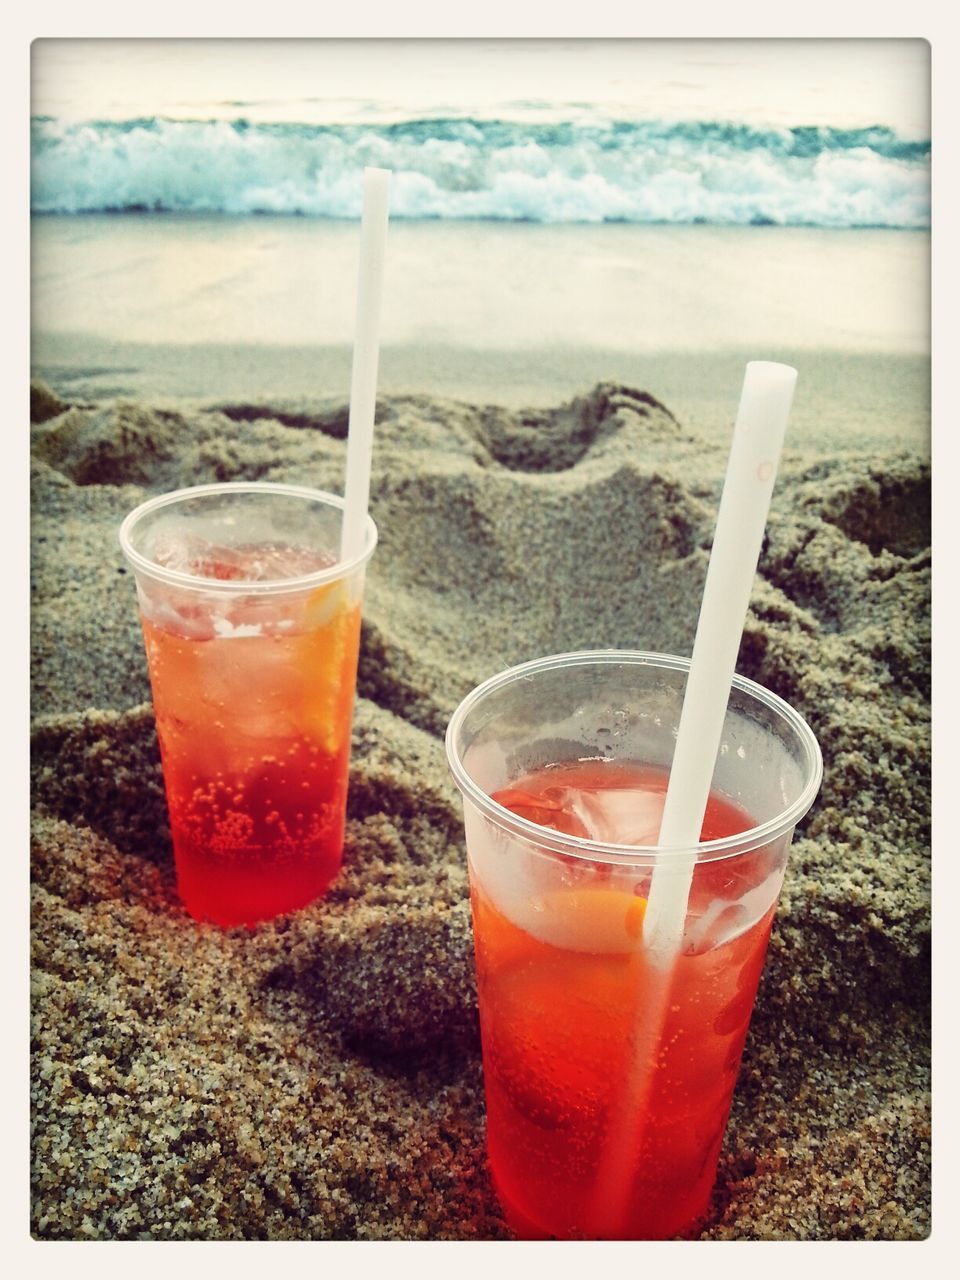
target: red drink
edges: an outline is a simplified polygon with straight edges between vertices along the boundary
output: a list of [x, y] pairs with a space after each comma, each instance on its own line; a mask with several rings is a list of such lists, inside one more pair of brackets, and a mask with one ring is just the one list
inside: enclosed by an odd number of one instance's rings
[[[488, 1150], [493, 1179], [511, 1225], [523, 1237], [595, 1238], [604, 1232], [595, 1225], [590, 1189], [596, 1181], [612, 1126], [623, 1122], [623, 1092], [652, 974], [641, 941], [650, 871], [638, 870], [631, 886], [606, 863], [569, 859], [564, 883], [528, 901], [518, 922], [499, 882], [497, 904], [485, 891], [483, 862], [471, 866], [473, 916], [487, 1106]], [[765, 953], [782, 867], [764, 848], [697, 866], [681, 954], [675, 962], [657, 1060], [640, 1122], [626, 1217], [628, 1238], [666, 1238], [687, 1231], [708, 1207], [718, 1155]], [[629, 764], [587, 760], [540, 770], [491, 797], [519, 816], [570, 835], [638, 845], [656, 845], [667, 773]], [[716, 794], [710, 797], [701, 838], [720, 839], [756, 825], [747, 814]]]
[[350, 745], [365, 566], [376, 545], [376, 525], [367, 517], [363, 550], [344, 561], [339, 556], [344, 500], [328, 493], [287, 484], [245, 481], [199, 486], [151, 498], [128, 515], [120, 529], [120, 545], [135, 571], [181, 897], [192, 916], [228, 927], [265, 919], [303, 907], [326, 890], [341, 866]]
[[[354, 685], [360, 630], [360, 607], [337, 599], [341, 583], [315, 589], [291, 626], [290, 611], [262, 602], [231, 613], [231, 634], [219, 637], [201, 609], [191, 618], [191, 634], [182, 634], [144, 618], [143, 624], [181, 897], [192, 915], [226, 926], [248, 923], [301, 907], [320, 895], [335, 877], [341, 864]], [[211, 559], [192, 568], [218, 580], [239, 575], [246, 558], [233, 557], [229, 565]]]
[[509, 1221], [519, 1236], [594, 1239], [656, 1239], [691, 1233], [708, 1210], [715, 1169], [794, 826], [809, 808], [820, 782], [822, 763], [815, 736], [794, 709], [763, 687], [736, 675], [731, 684], [700, 841], [678, 848], [657, 849], [666, 791], [690, 666], [688, 659], [641, 651], [598, 650], [548, 656], [498, 673], [469, 693], [454, 712], [445, 737], [448, 761], [462, 797], [473, 912], [491, 1171]]

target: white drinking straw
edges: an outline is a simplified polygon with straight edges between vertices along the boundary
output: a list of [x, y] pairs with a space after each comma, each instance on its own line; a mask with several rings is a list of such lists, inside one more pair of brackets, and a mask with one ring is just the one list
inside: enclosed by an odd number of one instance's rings
[[[702, 600], [657, 847], [689, 849], [699, 843], [736, 662], [798, 373], [787, 365], [760, 361], [747, 364]], [[643, 943], [656, 963], [670, 964], [681, 938], [695, 859], [689, 853], [658, 861], [654, 869], [644, 922]]]
[[368, 167], [364, 171], [358, 286], [349, 411], [345, 489], [345, 507], [341, 536], [341, 562], [361, 554], [364, 546], [369, 495], [379, 353], [379, 334], [385, 258], [390, 170]]
[[657, 846], [679, 852], [656, 860], [643, 925], [644, 969], [643, 1020], [636, 1028], [627, 1078], [623, 1083], [620, 1106], [608, 1116], [608, 1140], [594, 1189], [594, 1228], [600, 1236], [620, 1234], [634, 1175], [640, 1119], [646, 1111], [669, 1000], [673, 968], [680, 947], [695, 862], [691, 849], [699, 843], [742, 633], [797, 377], [796, 369], [774, 362], [749, 362], [746, 369], [702, 601]]

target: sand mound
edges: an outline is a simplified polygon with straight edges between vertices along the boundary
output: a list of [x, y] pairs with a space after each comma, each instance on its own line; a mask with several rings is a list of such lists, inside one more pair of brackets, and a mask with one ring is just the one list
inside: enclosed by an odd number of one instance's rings
[[[571, 648], [623, 646], [689, 654], [725, 460], [644, 392], [606, 383], [566, 406], [526, 413], [422, 397], [395, 397], [379, 405], [372, 509], [381, 540], [369, 573], [359, 677], [345, 871], [325, 901], [252, 932], [201, 928], [178, 905], [134, 590], [115, 536], [122, 515], [149, 493], [218, 479], [284, 479], [341, 491], [346, 417], [342, 403], [68, 406], [40, 386], [33, 391], [33, 750], [33, 1232], [41, 1238], [506, 1238], [486, 1170], [469, 911], [459, 803], [446, 771], [441, 740], [449, 713], [471, 685], [509, 664]], [[708, 1238], [920, 1238], [929, 1231], [929, 468], [904, 454], [811, 459], [787, 452], [738, 668], [794, 703], [816, 730], [825, 754], [824, 788], [796, 841], [720, 1167]]]

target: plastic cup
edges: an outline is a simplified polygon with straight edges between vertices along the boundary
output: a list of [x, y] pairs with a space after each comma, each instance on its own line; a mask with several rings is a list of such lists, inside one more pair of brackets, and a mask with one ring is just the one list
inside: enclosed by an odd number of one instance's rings
[[120, 528], [120, 544], [135, 574], [160, 746], [180, 897], [191, 916], [227, 927], [251, 923], [298, 909], [321, 895], [337, 875], [342, 858], [352, 714], [355, 692], [365, 566], [376, 545], [377, 529], [368, 516], [362, 554], [338, 564], [343, 499], [317, 490], [274, 483], [224, 483], [180, 490], [146, 501], [127, 517]]
[[[819, 787], [823, 762], [812, 730], [786, 702], [748, 679], [734, 677], [706, 816], [715, 836], [685, 850], [657, 849], [656, 839], [689, 663], [678, 656], [608, 650], [557, 655], [515, 667], [483, 683], [464, 699], [449, 724], [446, 741], [450, 769], [463, 795], [487, 1110], [487, 1147], [492, 1178], [511, 1228], [524, 1238], [660, 1239], [691, 1233], [708, 1210], [716, 1167], [794, 826], [809, 808]], [[664, 976], [643, 946], [643, 917], [654, 864], [675, 859], [687, 876], [692, 856], [694, 869], [679, 952]], [[666, 1010], [660, 1035], [644, 1049], [644, 1026]], [[621, 1181], [609, 1192], [610, 1168]], [[560, 820], [566, 832], [542, 824]]]

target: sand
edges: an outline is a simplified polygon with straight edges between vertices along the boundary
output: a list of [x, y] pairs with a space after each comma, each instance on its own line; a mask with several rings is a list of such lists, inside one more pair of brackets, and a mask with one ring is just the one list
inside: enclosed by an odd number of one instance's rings
[[[554, 407], [606, 379], [642, 388], [668, 406], [687, 428], [726, 445], [745, 360], [763, 358], [794, 364], [801, 372], [789, 428], [794, 446], [830, 453], [838, 446], [871, 452], [879, 441], [929, 446], [929, 233], [864, 229], [687, 225], [559, 224], [395, 220], [389, 227], [379, 377], [381, 395], [431, 395], [521, 409]], [[35, 374], [78, 400], [136, 399], [155, 404], [184, 397], [274, 405], [278, 397], [347, 396], [355, 309], [357, 237], [355, 223], [280, 216], [253, 218], [194, 215], [89, 215], [32, 219], [31, 365]]]
[[[192, 922], [178, 902], [134, 586], [115, 538], [120, 518], [147, 494], [210, 480], [275, 478], [342, 490], [346, 406], [336, 398], [92, 399], [66, 377], [33, 393], [33, 606], [32, 1231], [39, 1239], [510, 1239], [485, 1168], [483, 1099], [461, 807], [445, 765], [441, 736], [453, 707], [476, 682], [511, 664], [565, 649], [616, 646], [689, 654], [727, 448], [719, 429], [704, 431], [642, 384], [606, 383], [526, 409], [436, 395], [390, 393], [380, 400], [371, 508], [381, 532], [365, 600], [344, 872], [324, 901], [255, 930], [222, 931]], [[926, 440], [910, 431], [788, 441], [737, 669], [792, 701], [818, 734], [826, 764], [822, 791], [796, 837], [702, 1239], [752, 1240], [922, 1240], [930, 1231], [929, 977], [930, 659], [930, 478]]]

